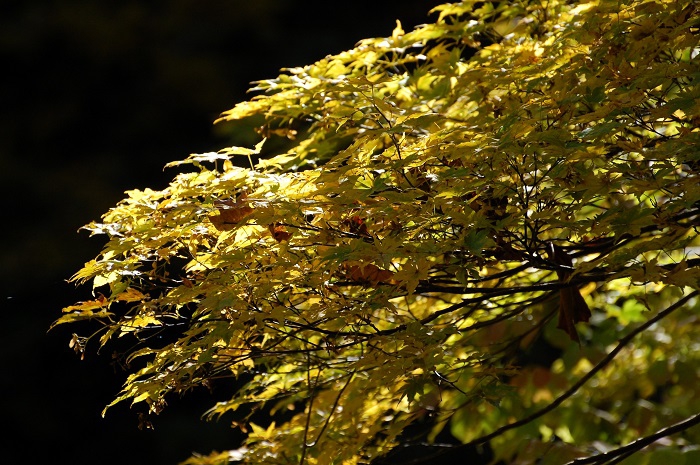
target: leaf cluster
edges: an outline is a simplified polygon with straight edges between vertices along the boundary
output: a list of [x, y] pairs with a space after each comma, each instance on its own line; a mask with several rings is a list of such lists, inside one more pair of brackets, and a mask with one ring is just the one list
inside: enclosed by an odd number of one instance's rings
[[[190, 167], [162, 190], [129, 191], [125, 199], [85, 230], [108, 237], [103, 252], [72, 277], [78, 283], [92, 282], [97, 298], [65, 308], [58, 324], [90, 319], [104, 324], [90, 339], [134, 338], [136, 348], [123, 356], [131, 372], [117, 400], [145, 405], [156, 415], [171, 396], [233, 377], [237, 388], [208, 412], [208, 417], [233, 417], [249, 437], [240, 449], [190, 459], [190, 465], [222, 463], [370, 463], [408, 440], [403, 433], [410, 425], [429, 421], [428, 442], [446, 428], [462, 443], [490, 443], [497, 458], [528, 463], [560, 463], [618, 447], [697, 412], [698, 322], [700, 191], [699, 5], [691, 1], [604, 0], [581, 3], [553, 0], [546, 2], [460, 2], [435, 8], [436, 21], [406, 33], [398, 23], [390, 37], [363, 40], [353, 49], [256, 83], [254, 97], [224, 113], [221, 119], [245, 126], [255, 123], [261, 140], [254, 148], [232, 147], [169, 164]], [[567, 315], [564, 296], [578, 291], [591, 319]], [[552, 363], [532, 355], [541, 343], [559, 352]], [[256, 412], [269, 413], [276, 422], [255, 424]], [[76, 351], [84, 352], [87, 339], [74, 339]], [[502, 429], [519, 417], [528, 421]], [[661, 313], [657, 325], [643, 325]]]

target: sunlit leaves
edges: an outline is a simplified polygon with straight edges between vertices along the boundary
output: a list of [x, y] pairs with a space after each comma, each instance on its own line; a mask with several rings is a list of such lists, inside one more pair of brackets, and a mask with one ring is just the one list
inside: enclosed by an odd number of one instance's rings
[[[99, 341], [132, 336], [138, 345], [127, 361], [136, 365], [118, 398], [160, 413], [169, 397], [229, 377], [237, 379], [233, 392], [208, 412], [217, 419], [236, 411], [236, 426], [250, 435], [243, 446], [225, 455], [192, 458], [190, 464], [207, 465], [231, 458], [252, 463], [365, 463], [391, 452], [411, 423], [432, 422], [427, 440], [448, 429], [458, 441], [490, 442], [497, 458], [520, 463], [559, 463], [644, 436], [700, 409], [692, 387], [699, 380], [697, 300], [686, 298], [699, 287], [700, 166], [697, 7], [693, 2], [605, 1], [581, 4], [568, 2], [463, 2], [436, 7], [434, 22], [407, 32], [398, 23], [389, 37], [363, 40], [353, 49], [256, 83], [257, 95], [221, 115], [223, 120], [257, 127], [260, 140], [253, 149], [235, 146], [170, 163], [169, 167], [188, 167], [166, 189], [135, 191], [86, 230], [109, 238], [104, 250], [72, 278], [79, 283], [91, 281], [99, 298], [67, 307], [59, 323], [98, 318], [104, 325]], [[619, 341], [680, 299], [686, 305], [619, 347]], [[261, 411], [273, 416], [264, 426], [251, 418]], [[528, 417], [534, 409], [546, 409], [546, 415]], [[83, 355], [84, 338], [72, 341]]]

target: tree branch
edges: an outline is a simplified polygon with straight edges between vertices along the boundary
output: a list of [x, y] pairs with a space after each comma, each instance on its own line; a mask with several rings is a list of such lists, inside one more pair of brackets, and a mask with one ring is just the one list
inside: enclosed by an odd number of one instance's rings
[[604, 453], [593, 456], [583, 458], [579, 458], [569, 462], [564, 465], [581, 465], [595, 463], [603, 463], [620, 456], [625, 457], [640, 450], [658, 440], [662, 438], [688, 429], [700, 423], [700, 413], [692, 416], [680, 422], [660, 430], [648, 436], [636, 440], [626, 445]]
[[[633, 338], [676, 310], [680, 308], [692, 298], [698, 296], [700, 291], [695, 290], [633, 330], [621, 339], [618, 344], [610, 353], [566, 391], [546, 406], [526, 417], [509, 424], [503, 426], [490, 433], [463, 444], [457, 446], [451, 450], [467, 448], [483, 444], [511, 430], [527, 424], [548, 413], [556, 408], [575, 393], [589, 380], [602, 369], [609, 364], [624, 347], [631, 342]], [[412, 464], [421, 463], [440, 456], [445, 451], [439, 451], [430, 456], [421, 458], [407, 463]]]

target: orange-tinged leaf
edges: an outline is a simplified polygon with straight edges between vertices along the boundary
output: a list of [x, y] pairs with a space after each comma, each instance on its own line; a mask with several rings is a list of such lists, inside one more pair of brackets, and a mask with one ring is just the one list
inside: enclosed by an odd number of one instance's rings
[[103, 318], [112, 315], [108, 310], [108, 303], [106, 298], [100, 293], [97, 298], [94, 300], [85, 301], [63, 308], [62, 311], [64, 315], [54, 322], [50, 327], [54, 327], [60, 324], [69, 323], [94, 318]]
[[278, 242], [288, 241], [292, 237], [292, 233], [288, 232], [284, 226], [279, 224], [269, 224], [268, 228], [274, 239]]
[[107, 299], [101, 294], [94, 300], [85, 301], [63, 308], [63, 313], [68, 313], [77, 311], [82, 312], [90, 311], [103, 308], [107, 306]]
[[[572, 286], [560, 289], [560, 304], [558, 324], [557, 327], [566, 332], [573, 341], [581, 343], [576, 329], [575, 324], [581, 322], [588, 322], [591, 316], [590, 310], [578, 288]], [[573, 264], [571, 259], [565, 251], [559, 246], [550, 243], [550, 257], [556, 264], [561, 266], [556, 272], [560, 282], [566, 283], [569, 279], [573, 270]]]
[[224, 231], [234, 229], [240, 222], [255, 210], [245, 201], [245, 196], [241, 196], [238, 201], [228, 200], [218, 201], [216, 204], [218, 211], [215, 215], [208, 217], [217, 230]]
[[344, 268], [347, 275], [352, 281], [363, 284], [368, 284], [374, 286], [380, 283], [390, 283], [394, 275], [392, 271], [382, 269], [375, 265], [370, 263], [365, 264], [345, 264], [343, 268]]
[[359, 215], [354, 215], [344, 220], [343, 223], [348, 229], [352, 233], [364, 236], [370, 236], [365, 221]]
[[116, 300], [121, 301], [129, 302], [142, 301], [148, 298], [147, 296], [137, 290], [130, 287], [125, 290], [116, 296]]

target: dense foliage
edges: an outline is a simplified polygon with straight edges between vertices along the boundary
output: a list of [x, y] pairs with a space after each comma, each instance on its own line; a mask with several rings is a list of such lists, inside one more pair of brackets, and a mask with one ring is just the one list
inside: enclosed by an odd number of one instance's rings
[[700, 6], [694, 1], [601, 0], [584, 3], [555, 0], [490, 3], [468, 1], [440, 6], [433, 11], [435, 21], [406, 33], [398, 23], [390, 37], [362, 40], [354, 49], [256, 83], [256, 96], [221, 115], [237, 129], [257, 128], [256, 148], [232, 147], [169, 164], [182, 170], [166, 189], [135, 191], [86, 230], [109, 237], [103, 252], [74, 276], [75, 282], [93, 281], [96, 299], [67, 307], [57, 323], [96, 319], [101, 328], [88, 338], [75, 335], [70, 344], [82, 355], [93, 338], [101, 346], [118, 337], [134, 338], [136, 348], [124, 357], [131, 372], [118, 398], [159, 414], [172, 396], [235, 377], [231, 396], [214, 404], [207, 416], [225, 419], [248, 435], [241, 448], [190, 458], [189, 464], [369, 463], [414, 440], [404, 432], [415, 423], [430, 426], [425, 442], [447, 431], [461, 444], [487, 446], [495, 460], [518, 464], [613, 463], [631, 456], [627, 463], [698, 463], [700, 386], [700, 265], [698, 231], [700, 224]]

